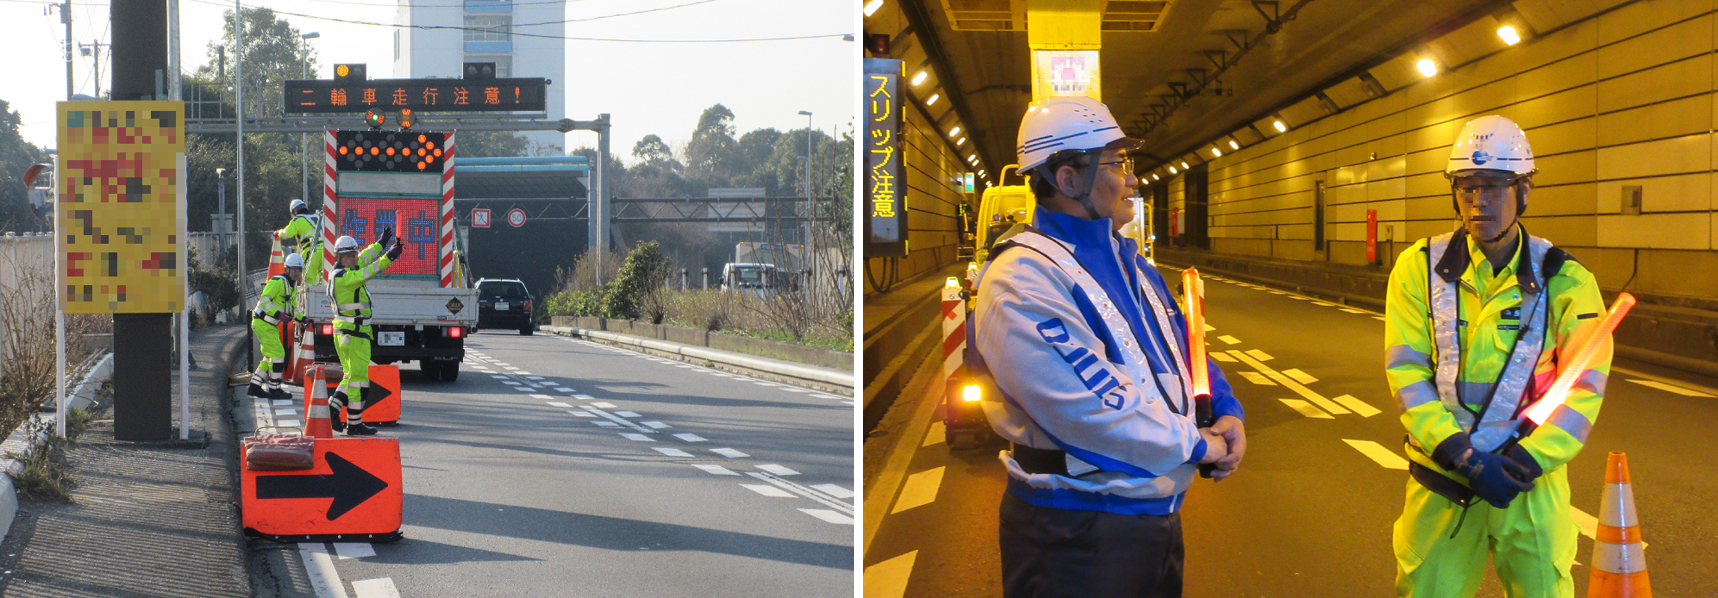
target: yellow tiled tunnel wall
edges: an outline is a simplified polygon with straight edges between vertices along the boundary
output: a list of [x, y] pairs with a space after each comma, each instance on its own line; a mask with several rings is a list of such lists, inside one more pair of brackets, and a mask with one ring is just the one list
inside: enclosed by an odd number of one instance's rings
[[[1453, 140], [1466, 121], [1497, 113], [1518, 122], [1526, 131], [1540, 169], [1523, 222], [1529, 231], [1566, 248], [1596, 273], [1602, 286], [1668, 295], [1702, 297], [1718, 287], [1718, 219], [1714, 219], [1714, 153], [1718, 153], [1715, 43], [1715, 2], [1660, 0], [1628, 3], [1473, 62], [1210, 161], [1209, 231], [1213, 252], [1363, 264], [1366, 210], [1378, 211], [1380, 250], [1387, 262], [1414, 240], [1452, 230], [1457, 224], [1443, 170]], [[1314, 197], [1320, 181], [1324, 186], [1327, 252], [1313, 249]], [[1625, 186], [1641, 187], [1640, 215], [1622, 214]]]
[[[915, 108], [904, 112], [902, 143], [906, 156], [904, 173], [908, 213], [908, 256], [899, 258], [897, 279], [905, 281], [955, 262], [960, 228], [958, 206], [968, 196], [955, 180], [968, 172], [965, 162], [950, 150], [940, 131], [917, 105], [917, 101], [907, 101]], [[881, 278], [883, 259], [866, 259], [866, 265], [873, 277]]]

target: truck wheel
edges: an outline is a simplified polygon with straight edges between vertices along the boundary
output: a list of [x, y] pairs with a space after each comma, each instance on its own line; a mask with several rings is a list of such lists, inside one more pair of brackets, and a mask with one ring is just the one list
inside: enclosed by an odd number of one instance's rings
[[448, 362], [441, 364], [441, 379], [448, 382], [453, 382], [457, 380], [459, 376], [459, 362]]
[[418, 362], [421, 375], [426, 380], [437, 380], [439, 377], [439, 369], [434, 361], [430, 359], [420, 359]]
[[534, 324], [526, 323], [520, 329], [520, 334], [526, 336], [533, 335], [534, 331]]

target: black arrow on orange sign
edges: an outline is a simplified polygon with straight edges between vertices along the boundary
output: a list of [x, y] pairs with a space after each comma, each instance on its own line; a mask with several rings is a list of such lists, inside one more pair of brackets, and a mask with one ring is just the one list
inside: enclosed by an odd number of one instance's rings
[[256, 477], [256, 495], [258, 499], [285, 499], [334, 498], [327, 512], [327, 519], [332, 522], [388, 487], [387, 482], [373, 475], [335, 453], [329, 452], [325, 457], [332, 473], [320, 475], [282, 475], [262, 476]]

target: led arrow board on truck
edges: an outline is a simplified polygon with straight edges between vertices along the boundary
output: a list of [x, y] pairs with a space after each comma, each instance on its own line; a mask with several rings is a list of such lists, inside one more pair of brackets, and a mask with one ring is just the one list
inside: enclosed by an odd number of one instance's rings
[[335, 137], [334, 159], [336, 171], [387, 172], [413, 172], [442, 173], [446, 158], [446, 133], [401, 131], [336, 131]]

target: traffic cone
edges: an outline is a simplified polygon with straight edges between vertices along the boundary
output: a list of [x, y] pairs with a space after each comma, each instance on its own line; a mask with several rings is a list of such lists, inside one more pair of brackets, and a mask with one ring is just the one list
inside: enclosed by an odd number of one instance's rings
[[1598, 520], [1587, 598], [1650, 598], [1652, 594], [1644, 554], [1644, 544], [1641, 538], [1626, 456], [1623, 452], [1610, 452], [1607, 459], [1605, 483]]
[[304, 435], [319, 438], [333, 438], [333, 433], [323, 367], [315, 366], [309, 372], [305, 386], [306, 406], [306, 414]]

